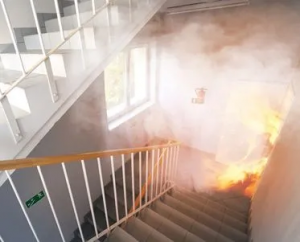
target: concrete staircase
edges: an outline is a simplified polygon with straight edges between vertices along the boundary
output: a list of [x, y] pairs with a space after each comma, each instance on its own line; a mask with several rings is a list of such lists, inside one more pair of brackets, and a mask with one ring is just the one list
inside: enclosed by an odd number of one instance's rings
[[[114, 242], [145, 241], [162, 241], [167, 242], [171, 241], [194, 242], [248, 242], [248, 213], [250, 205], [250, 199], [233, 192], [226, 192], [198, 193], [194, 191], [188, 191], [182, 188], [175, 187], [155, 201], [149, 206], [140, 211], [136, 216], [129, 218], [127, 222], [116, 228], [110, 233], [108, 237], [102, 237], [98, 241]], [[125, 168], [126, 180], [126, 188], [128, 211], [132, 206], [132, 191], [136, 198], [139, 193], [139, 180], [138, 155], [135, 155], [134, 162], [134, 177], [135, 189], [133, 191], [131, 183], [131, 161], [126, 162]], [[105, 195], [110, 225], [114, 224], [117, 220], [116, 216], [113, 187], [112, 181], [105, 188]], [[119, 168], [115, 173], [117, 184], [117, 196], [120, 220], [125, 216], [125, 202], [123, 186], [122, 172]], [[103, 231], [106, 227], [102, 195], [94, 203], [94, 209], [99, 232]], [[85, 217], [85, 223], [82, 224], [82, 229], [86, 241], [95, 235], [91, 213], [88, 213]], [[74, 231], [75, 237], [72, 242], [81, 241], [79, 230]], [[142, 168], [142, 181], [145, 182], [145, 165]], [[151, 171], [151, 165], [149, 165], [149, 171]]]

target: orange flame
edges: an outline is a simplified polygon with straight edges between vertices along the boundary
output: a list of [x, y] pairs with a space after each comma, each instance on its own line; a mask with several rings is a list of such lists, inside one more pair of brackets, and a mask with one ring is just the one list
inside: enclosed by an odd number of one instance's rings
[[252, 106], [244, 111], [240, 109], [238, 114], [239, 118], [244, 125], [258, 134], [266, 136], [266, 143], [261, 158], [255, 161], [249, 162], [242, 162], [250, 157], [251, 152], [257, 147], [256, 141], [250, 141], [248, 152], [242, 160], [234, 164], [230, 164], [222, 174], [217, 177], [217, 188], [220, 190], [228, 190], [235, 187], [242, 188], [243, 194], [250, 197], [255, 193], [257, 182], [258, 182], [267, 163], [269, 156], [280, 130], [282, 122], [279, 113], [271, 109], [268, 105], [264, 105], [261, 103], [256, 103], [254, 102]]

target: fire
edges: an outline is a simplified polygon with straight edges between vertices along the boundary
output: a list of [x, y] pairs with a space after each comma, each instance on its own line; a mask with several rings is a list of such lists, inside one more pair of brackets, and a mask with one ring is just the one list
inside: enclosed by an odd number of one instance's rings
[[248, 140], [248, 151], [242, 159], [228, 166], [222, 174], [217, 177], [217, 189], [222, 190], [227, 190], [236, 188], [241, 189], [245, 195], [250, 197], [255, 193], [257, 182], [258, 182], [267, 163], [270, 154], [280, 130], [282, 121], [278, 112], [271, 109], [267, 102], [258, 103], [259, 98], [248, 107], [243, 109], [243, 107], [237, 109], [235, 114], [245, 127], [250, 130], [258, 136], [264, 137], [265, 144], [261, 156], [258, 160], [248, 161], [251, 157], [252, 152], [256, 149], [258, 145], [256, 140]]

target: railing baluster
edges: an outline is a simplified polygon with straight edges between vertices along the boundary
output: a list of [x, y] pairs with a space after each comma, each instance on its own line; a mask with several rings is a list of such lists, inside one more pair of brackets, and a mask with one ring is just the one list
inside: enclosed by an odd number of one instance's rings
[[110, 156], [111, 162], [111, 167], [112, 175], [113, 185], [114, 195], [115, 205], [116, 217], [118, 223], [119, 220], [119, 215], [118, 204], [118, 200], [116, 186], [115, 172], [114, 165], [114, 157], [112, 156]]
[[96, 13], [95, 0], [92, 0], [92, 10], [94, 16]]
[[[142, 161], [141, 152], [139, 152], [139, 192], [141, 195], [142, 189], [142, 168], [141, 165], [142, 167], [141, 159]], [[142, 196], [140, 196], [140, 208], [142, 205]]]
[[165, 158], [165, 149], [162, 150], [161, 165], [160, 180], [160, 187], [159, 194], [162, 192], [163, 180], [164, 167], [165, 161], [164, 156]]
[[29, 217], [21, 200], [17, 190], [16, 189], [16, 188], [8, 171], [6, 170], [5, 172], [8, 179], [13, 190], [18, 201], [20, 206], [27, 221], [32, 232], [34, 236], [36, 241], [39, 242], [39, 239], [37, 235], [35, 230], [34, 229]]
[[132, 199], [133, 209], [133, 213], [135, 210], [135, 193], [134, 178], [134, 155], [135, 154], [131, 153], [131, 166], [132, 182]]
[[155, 152], [156, 151], [152, 150], [152, 155], [151, 159], [152, 157], [151, 172], [151, 198], [150, 200], [154, 199], [153, 198], [153, 194], [154, 186], [153, 188], [154, 178], [154, 166]]
[[62, 167], [63, 171], [67, 186], [69, 194], [71, 201], [71, 202], [75, 216], [76, 221], [80, 234], [82, 242], [85, 242], [85, 238], [84, 238], [78, 215], [77, 210], [74, 199], [73, 194], [69, 180], [68, 174], [66, 168], [65, 163], [62, 163]]
[[61, 20], [61, 16], [59, 8], [58, 0], [54, 0], [55, 8], [57, 17], [58, 23], [59, 28], [62, 41], [66, 40], [65, 39], [63, 29]]
[[49, 204], [53, 215], [57, 226], [61, 237], [63, 242], [65, 242], [65, 239], [61, 229], [61, 227], [56, 214], [52, 201], [51, 197], [46, 184], [44, 177], [42, 173], [41, 168], [40, 166], [37, 166], [37, 168], [41, 181], [47, 197], [48, 199]]
[[22, 72], [23, 76], [26, 72], [25, 69], [20, 53], [19, 49], [17, 45], [17, 41], [12, 27], [10, 19], [8, 15], [4, 0], [0, 0], [0, 1], [4, 15], [7, 26], [13, 43], [14, 48], [18, 57], [19, 62]]
[[169, 153], [170, 147], [168, 147], [166, 151], [166, 161], [165, 176], [165, 183], [168, 183], [169, 181], [168, 173], [169, 165]]
[[0, 242], [4, 242], [3, 238], [0, 236]]
[[[81, 29], [79, 31], [79, 41], [81, 53], [82, 62], [84, 69], [86, 66], [84, 54], [82, 39], [83, 39], [83, 30]], [[80, 16], [78, 1], [79, 0], [74, 0], [76, 16], [78, 27], [79, 28], [81, 28], [81, 23]]]
[[125, 212], [126, 218], [128, 213], [127, 198], [126, 182], [125, 169], [125, 158], [123, 153], [122, 155], [122, 167], [123, 183], [124, 199], [125, 208]]
[[171, 183], [173, 178], [172, 175], [172, 169], [173, 165], [172, 161], [173, 151], [173, 147], [170, 147], [170, 151], [169, 164], [169, 179]]
[[172, 170], [173, 174], [173, 183], [175, 181], [176, 169], [176, 146], [174, 146], [173, 159], [173, 172]]
[[87, 192], [88, 199], [91, 212], [93, 222], [94, 226], [95, 233], [98, 239], [98, 233], [97, 224], [96, 222], [94, 210], [91, 196], [89, 184], [87, 174], [85, 165], [85, 161], [83, 160], [81, 160], [82, 167], [84, 178], [86, 188]]
[[181, 147], [177, 146], [175, 147], [177, 147], [176, 158], [175, 172], [175, 178], [178, 170], [178, 166], [179, 152], [179, 148]]
[[155, 194], [155, 198], [158, 194], [158, 190], [159, 178], [159, 169], [160, 165], [159, 161], [160, 155], [160, 150], [158, 147], [157, 152], [157, 158], [156, 165], [157, 163], [156, 170], [156, 185]]
[[97, 158], [98, 169], [99, 171], [99, 176], [101, 189], [103, 202], [104, 208], [105, 217], [107, 226], [107, 230], [108, 228], [110, 233], [110, 228], [108, 216], [106, 201], [105, 194], [103, 178], [101, 163], [101, 162], [100, 158]]
[[[55, 102], [58, 100], [58, 92], [56, 84], [54, 78], [52, 70], [51, 63], [49, 58], [46, 58], [44, 62], [45, 66], [47, 79], [48, 83], [49, 90], [51, 95], [52, 101]], [[34, 4], [34, 0], [30, 0], [30, 2], [32, 10], [35, 23], [42, 52], [45, 58], [47, 56], [46, 53], [41, 31], [37, 15], [36, 9]]]
[[[149, 174], [148, 173], [148, 164], [149, 166], [148, 161], [149, 152], [147, 149], [146, 154], [146, 165], [145, 178], [148, 179]], [[146, 184], [145, 199], [145, 203], [149, 202], [148, 201], [148, 189], [149, 185], [147, 184]], [[147, 180], [145, 181], [147, 182]]]

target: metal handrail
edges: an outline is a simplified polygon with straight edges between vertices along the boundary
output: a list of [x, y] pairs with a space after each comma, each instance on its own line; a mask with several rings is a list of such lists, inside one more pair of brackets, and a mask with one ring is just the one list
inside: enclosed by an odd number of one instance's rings
[[[66, 183], [69, 196], [72, 206], [76, 223], [83, 242], [87, 241], [83, 237], [83, 233], [80, 222], [80, 216], [82, 216], [77, 208], [65, 163], [68, 162], [80, 162], [89, 206], [91, 213], [92, 224], [96, 235], [87, 242], [92, 242], [97, 240], [101, 237], [110, 233], [116, 227], [123, 223], [167, 192], [174, 186], [174, 179], [177, 168], [179, 149], [180, 143], [177, 141], [169, 141], [167, 144], [163, 144], [143, 147], [103, 151], [71, 155], [22, 159], [0, 162], [0, 170], [4, 170], [9, 182], [36, 242], [40, 242], [39, 237], [35, 227], [20, 196], [16, 185], [13, 178], [10, 173], [10, 169], [16, 169], [28, 167], [36, 167], [45, 193], [48, 200], [51, 211], [62, 242], [67, 241], [56, 210], [54, 201], [51, 197], [53, 194], [49, 191], [47, 182], [44, 177], [41, 166], [55, 164], [61, 164], [63, 173]], [[88, 175], [86, 167], [87, 162], [93, 162], [97, 162], [99, 173], [101, 194], [103, 201], [105, 219], [107, 228], [99, 233], [98, 230], [96, 215], [94, 208]], [[113, 224], [109, 224], [108, 211], [106, 200], [105, 186], [103, 178], [102, 165], [103, 158], [109, 158], [111, 164], [110, 169], [104, 172], [111, 172], [112, 178], [111, 182], [113, 186], [115, 212], [117, 221]], [[126, 214], [120, 218], [119, 209], [119, 202], [117, 194], [117, 183], [115, 173], [115, 158], [121, 158], [122, 164], [121, 166], [123, 183], [125, 207]], [[130, 154], [131, 169], [126, 177], [125, 170], [125, 154]], [[126, 178], [129, 174], [131, 181], [132, 197], [127, 196]], [[133, 206], [128, 213], [127, 199], [132, 199]], [[136, 176], [134, 165], [138, 161], [139, 176]], [[150, 173], [148, 167], [149, 161], [149, 151], [151, 151], [151, 170]], [[142, 187], [142, 172], [147, 179]], [[139, 179], [139, 187], [135, 187], [135, 179]], [[142, 162], [145, 162], [146, 167], [145, 171], [142, 171]], [[139, 188], [139, 195], [135, 197], [135, 190]], [[142, 160], [142, 152], [144, 152], [146, 160]], [[136, 158], [134, 154], [138, 155]]]
[[95, 159], [117, 155], [128, 154], [140, 152], [145, 151], [149, 151], [154, 149], [171, 147], [171, 146], [181, 144], [177, 141], [170, 141], [172, 142], [167, 144], [161, 145], [156, 145], [144, 147], [132, 148], [121, 149], [111, 150], [102, 151], [68, 155], [56, 156], [43, 157], [35, 158], [30, 158], [10, 160], [4, 160], [0, 161], [0, 171], [7, 170], [11, 170], [23, 168], [28, 168], [32, 167], [49, 165], [62, 163], [73, 162], [81, 160]]

